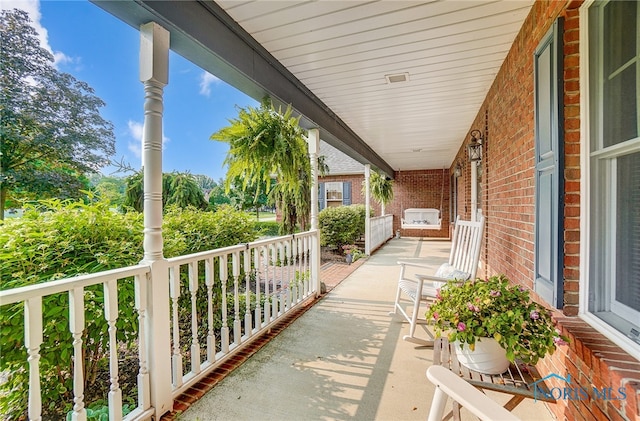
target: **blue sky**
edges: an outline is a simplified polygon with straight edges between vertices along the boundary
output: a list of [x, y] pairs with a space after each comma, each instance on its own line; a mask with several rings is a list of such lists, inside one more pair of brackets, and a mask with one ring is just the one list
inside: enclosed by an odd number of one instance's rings
[[[86, 0], [69, 1], [47, 0], [2, 0], [2, 9], [17, 7], [28, 11], [40, 36], [41, 45], [53, 53], [56, 58], [55, 66], [92, 86], [97, 96], [106, 102], [101, 115], [113, 123], [116, 140], [116, 154], [112, 159], [118, 162], [122, 159], [136, 168], [140, 167], [140, 148], [143, 118], [144, 89], [139, 79], [139, 32]], [[169, 82], [164, 91], [164, 138], [163, 171], [188, 171], [193, 174], [204, 174], [216, 180], [225, 176], [226, 171], [222, 164], [228, 148], [225, 143], [209, 140], [210, 135], [228, 124], [228, 119], [237, 116], [237, 107], [258, 106], [257, 102], [171, 51], [169, 64]], [[104, 168], [103, 172], [108, 175], [114, 168]]]

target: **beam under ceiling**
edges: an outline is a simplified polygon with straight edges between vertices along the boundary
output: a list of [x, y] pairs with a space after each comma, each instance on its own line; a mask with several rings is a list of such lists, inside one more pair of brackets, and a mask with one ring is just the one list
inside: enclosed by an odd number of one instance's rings
[[291, 104], [295, 111], [301, 115], [300, 125], [305, 128], [319, 128], [321, 139], [362, 163], [368, 163], [393, 178], [394, 170], [317, 97], [231, 18], [225, 11], [211, 0], [193, 1], [154, 1], [134, 0], [130, 1], [90, 0], [96, 5], [137, 29], [144, 23], [155, 21], [171, 33], [171, 49], [205, 70], [258, 101], [269, 95], [276, 104], [284, 105]]

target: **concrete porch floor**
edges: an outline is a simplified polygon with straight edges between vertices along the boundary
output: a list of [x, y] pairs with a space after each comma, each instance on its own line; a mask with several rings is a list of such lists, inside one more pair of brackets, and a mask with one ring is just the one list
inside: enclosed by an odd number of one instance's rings
[[[430, 241], [413, 238], [391, 240], [319, 301], [183, 412], [175, 416], [179, 420], [209, 421], [218, 420], [390, 420], [426, 420], [434, 389], [424, 373], [432, 363], [433, 350], [403, 341], [402, 336], [408, 333], [408, 324], [400, 322], [400, 316], [391, 316], [398, 273], [397, 259], [420, 259], [436, 268], [448, 258], [450, 242], [436, 240]], [[524, 420], [553, 420], [544, 403], [525, 400], [513, 412]], [[510, 398], [505, 394], [491, 393], [493, 399], [503, 404]], [[463, 409], [463, 419], [476, 419]]]

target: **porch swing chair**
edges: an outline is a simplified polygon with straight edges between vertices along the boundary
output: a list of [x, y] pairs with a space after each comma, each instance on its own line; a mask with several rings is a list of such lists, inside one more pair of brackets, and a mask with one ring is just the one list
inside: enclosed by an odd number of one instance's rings
[[408, 208], [403, 211], [403, 216], [401, 219], [401, 229], [437, 230], [441, 229], [443, 200], [445, 183], [444, 182], [445, 169], [443, 167], [441, 198], [440, 205], [440, 209], [430, 208]]

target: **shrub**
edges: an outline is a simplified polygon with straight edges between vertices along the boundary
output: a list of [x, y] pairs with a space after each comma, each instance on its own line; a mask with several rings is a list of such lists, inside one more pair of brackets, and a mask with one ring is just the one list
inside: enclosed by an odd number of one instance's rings
[[261, 236], [276, 237], [280, 235], [280, 226], [278, 222], [272, 221], [261, 221], [256, 223], [256, 227], [258, 231]]
[[353, 244], [363, 236], [365, 232], [365, 205], [349, 205], [351, 206], [331, 207], [323, 209], [319, 214], [319, 223], [321, 238], [321, 246], [333, 246], [340, 248], [346, 244]]
[[[50, 200], [43, 203], [47, 210], [42, 212], [32, 207], [20, 218], [13, 219], [0, 226], [0, 289], [6, 289], [35, 284], [86, 273], [92, 273], [134, 264], [142, 258], [142, 216], [136, 213], [120, 214], [110, 211], [106, 203], [83, 204]], [[43, 342], [40, 353], [40, 366], [43, 401], [50, 405], [49, 410], [67, 410], [71, 408], [59, 408], [60, 401], [71, 401], [73, 385], [71, 376], [72, 370], [73, 342], [69, 329], [67, 294], [56, 294], [43, 298]], [[2, 337], [0, 353], [0, 370], [12, 373], [2, 387], [3, 398], [0, 402], [0, 411], [10, 419], [20, 416], [20, 409], [26, 407], [28, 375], [23, 333], [23, 305], [19, 303], [2, 308], [0, 315], [0, 330]], [[85, 365], [87, 386], [95, 381], [98, 365], [108, 342], [107, 323], [104, 317], [102, 285], [97, 285], [85, 289]], [[134, 299], [133, 281], [125, 281], [119, 284], [118, 297], [120, 312], [116, 326], [118, 340], [128, 344], [134, 341], [137, 329], [135, 309], [130, 304]]]
[[[104, 201], [89, 204], [49, 200], [40, 204], [40, 208], [30, 207], [21, 218], [13, 218], [0, 224], [0, 290], [30, 285], [87, 273], [92, 273], [136, 264], [143, 258], [143, 215], [134, 211], [124, 214], [111, 211]], [[223, 205], [216, 213], [187, 209], [167, 208], [163, 228], [165, 255], [169, 257], [253, 241], [257, 236], [254, 225], [248, 216]], [[71, 409], [73, 382], [72, 377], [73, 341], [68, 327], [68, 294], [56, 294], [43, 299], [43, 342], [40, 353], [41, 388], [45, 413], [63, 414]], [[21, 417], [26, 406], [28, 384], [27, 355], [24, 345], [24, 313], [22, 303], [3, 307], [0, 312], [0, 372], [11, 373], [6, 382], [0, 385], [0, 412], [8, 419], [17, 419]], [[88, 389], [94, 381], [108, 346], [107, 323], [104, 317], [102, 284], [85, 288], [85, 312], [86, 322], [83, 338], [85, 350], [85, 382]], [[137, 314], [131, 304], [134, 300], [134, 283], [129, 279], [118, 283], [119, 316], [116, 324], [118, 341], [128, 346], [135, 345], [137, 334]]]
[[182, 208], [171, 206], [166, 209], [164, 217], [163, 230], [164, 245], [165, 249], [164, 256], [172, 257], [220, 248], [253, 241], [258, 237], [255, 223], [248, 214], [235, 210], [229, 205], [220, 205], [216, 212], [203, 212], [192, 207]]

